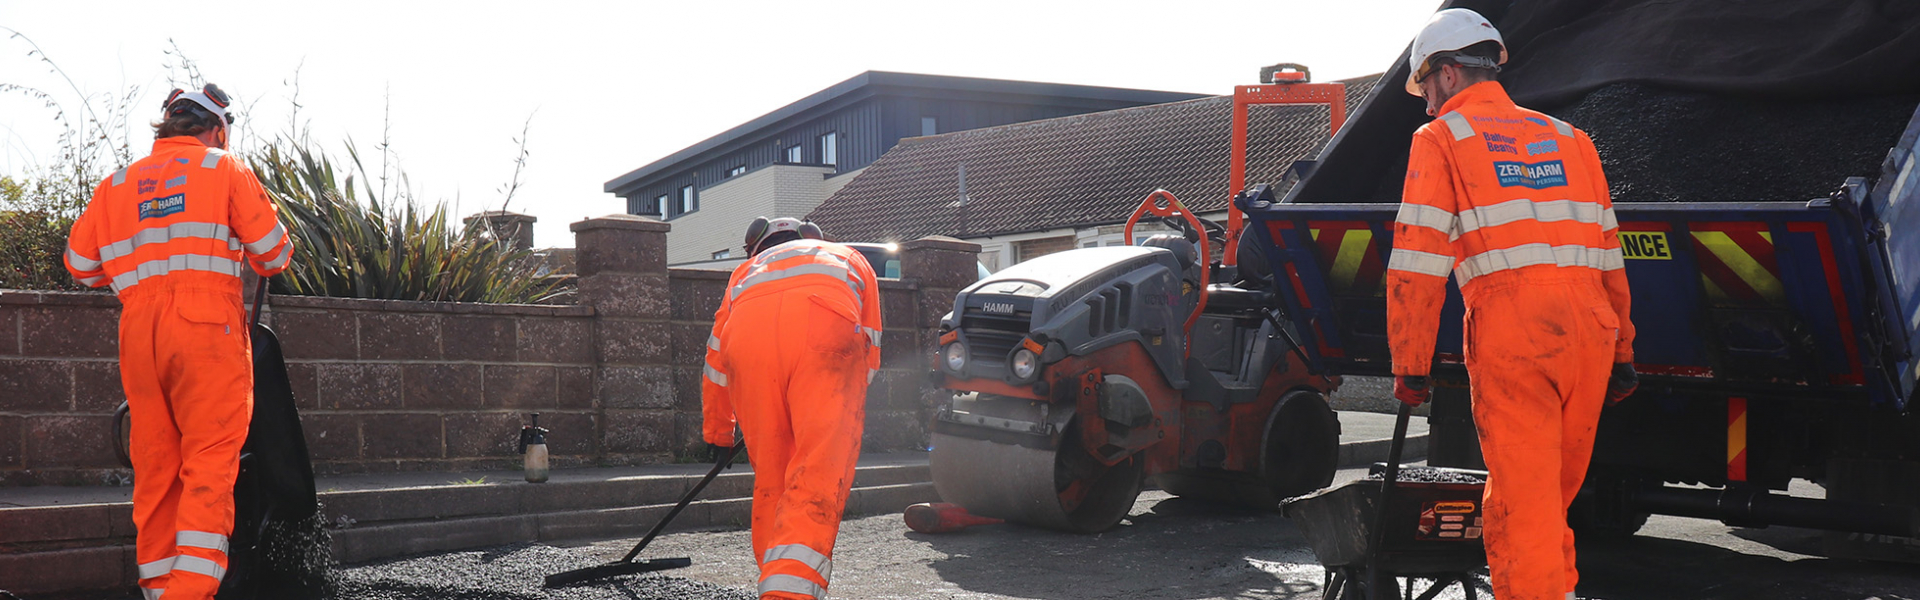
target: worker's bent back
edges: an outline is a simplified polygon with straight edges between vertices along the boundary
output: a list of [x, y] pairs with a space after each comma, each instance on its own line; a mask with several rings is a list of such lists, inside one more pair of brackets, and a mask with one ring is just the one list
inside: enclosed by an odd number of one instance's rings
[[824, 597], [832, 573], [831, 560], [840, 519], [854, 474], [862, 436], [867, 385], [880, 364], [881, 323], [877, 281], [869, 265], [856, 251], [841, 245], [815, 240], [798, 240], [767, 249], [733, 273], [710, 339], [703, 393], [707, 417], [703, 434], [709, 443], [730, 444], [736, 416], [756, 472], [752, 521], [754, 554], [761, 573], [759, 589], [763, 598], [811, 599]]

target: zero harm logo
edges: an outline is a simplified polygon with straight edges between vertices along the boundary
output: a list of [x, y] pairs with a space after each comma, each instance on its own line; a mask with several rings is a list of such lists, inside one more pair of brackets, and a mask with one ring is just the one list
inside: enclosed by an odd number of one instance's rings
[[139, 203], [139, 209], [140, 219], [159, 218], [179, 213], [184, 211], [184, 194], [173, 194], [173, 195], [150, 199]]
[[1672, 251], [1668, 243], [1665, 232], [1633, 232], [1623, 231], [1618, 233], [1624, 259], [1633, 259], [1672, 260]]
[[1564, 169], [1562, 161], [1555, 160], [1538, 163], [1528, 163], [1500, 161], [1494, 163], [1497, 177], [1502, 188], [1518, 186], [1534, 189], [1541, 189], [1567, 185]]

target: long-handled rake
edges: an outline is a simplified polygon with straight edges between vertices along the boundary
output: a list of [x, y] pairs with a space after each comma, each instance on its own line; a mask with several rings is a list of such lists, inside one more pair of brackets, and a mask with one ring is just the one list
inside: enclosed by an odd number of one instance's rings
[[725, 469], [731, 465], [735, 456], [745, 447], [743, 442], [736, 444], [724, 452], [707, 475], [686, 494], [646, 535], [622, 560], [601, 565], [548, 575], [545, 579], [545, 587], [549, 588], [620, 575], [648, 572], [687, 567], [691, 565], [691, 559], [686, 557], [653, 559], [634, 561], [635, 557], [685, 508]]

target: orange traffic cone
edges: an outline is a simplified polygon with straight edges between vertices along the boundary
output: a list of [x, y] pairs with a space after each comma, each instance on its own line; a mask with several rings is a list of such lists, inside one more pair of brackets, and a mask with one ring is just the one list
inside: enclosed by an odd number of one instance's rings
[[904, 512], [904, 518], [908, 527], [914, 531], [922, 533], [943, 533], [957, 531], [977, 525], [986, 525], [1004, 523], [1002, 519], [978, 516], [968, 513], [963, 507], [949, 503], [922, 503], [907, 507]]

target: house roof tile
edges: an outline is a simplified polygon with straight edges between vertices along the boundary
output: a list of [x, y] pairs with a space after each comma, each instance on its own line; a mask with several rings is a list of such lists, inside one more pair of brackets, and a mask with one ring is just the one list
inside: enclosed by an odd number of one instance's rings
[[[1163, 187], [1199, 212], [1223, 210], [1227, 207], [1231, 97], [1218, 96], [943, 134], [904, 139], [811, 213], [809, 217], [837, 240], [907, 240], [935, 234], [971, 238], [1123, 221], [1146, 195]], [[1328, 111], [1318, 106], [1257, 106], [1251, 111], [1249, 182], [1279, 182], [1293, 161], [1315, 156], [1328, 138]], [[1348, 107], [1353, 107], [1373, 89], [1377, 75], [1347, 80]], [[959, 203], [962, 164], [965, 170], [966, 204]]]

